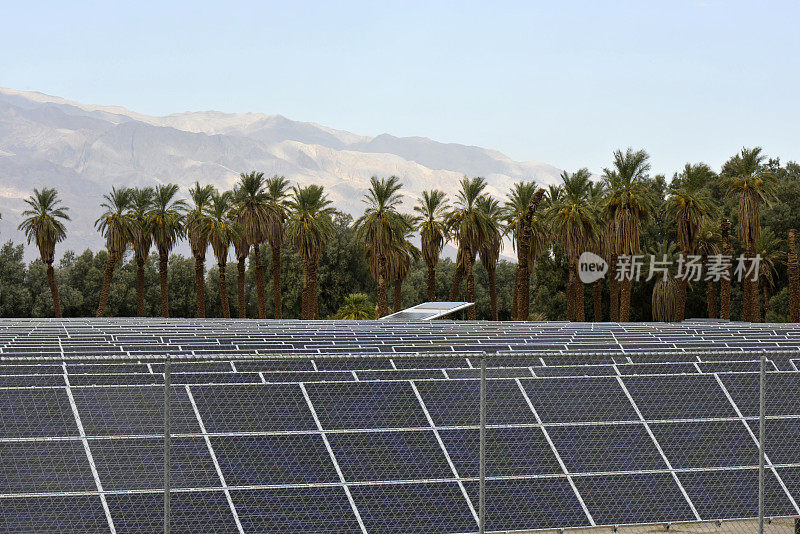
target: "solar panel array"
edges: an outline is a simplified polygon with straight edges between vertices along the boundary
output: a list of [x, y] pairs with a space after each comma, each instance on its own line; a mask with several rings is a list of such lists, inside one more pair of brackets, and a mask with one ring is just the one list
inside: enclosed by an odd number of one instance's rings
[[[487, 531], [753, 518], [757, 507], [758, 365], [751, 351], [798, 349], [800, 332], [790, 326], [700, 322], [677, 325], [592, 325], [509, 323], [366, 323], [149, 320], [0, 321], [0, 358], [55, 357], [65, 361], [0, 363], [0, 532], [156, 532], [163, 529], [163, 364], [152, 357], [169, 353], [202, 360], [171, 363], [171, 454], [172, 526], [174, 532], [476, 532], [478, 508], [478, 352], [489, 350], [534, 353], [518, 357], [490, 356], [487, 374]], [[770, 354], [768, 373], [766, 515], [798, 517], [800, 492], [800, 377], [792, 351]], [[325, 356], [351, 352], [385, 357], [332, 360]], [[142, 361], [87, 361], [86, 356], [138, 358]], [[588, 350], [611, 351], [602, 356], [569, 355]], [[257, 354], [274, 358], [242, 360], [236, 356]], [[403, 358], [419, 351], [432, 353], [428, 358]], [[669, 357], [642, 353], [669, 350]]]

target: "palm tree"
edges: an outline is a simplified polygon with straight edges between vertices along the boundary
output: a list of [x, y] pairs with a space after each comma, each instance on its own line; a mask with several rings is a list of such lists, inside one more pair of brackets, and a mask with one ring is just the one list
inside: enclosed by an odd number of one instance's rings
[[[241, 231], [239, 236], [233, 240], [235, 255], [237, 259], [237, 298], [238, 316], [242, 319], [247, 317], [246, 298], [245, 286], [246, 276], [245, 262], [249, 253], [249, 245], [243, 233]], [[241, 220], [237, 212], [236, 221], [237, 226], [241, 228]], [[233, 193], [233, 198], [236, 198], [236, 189]]]
[[[738, 214], [738, 236], [745, 249], [745, 257], [749, 267], [755, 254], [755, 247], [760, 231], [760, 203], [766, 203], [772, 197], [775, 185], [774, 176], [764, 163], [766, 156], [762, 154], [762, 147], [756, 147], [752, 149], [742, 148], [741, 152], [724, 165], [723, 173], [727, 178], [727, 185], [731, 194], [739, 197]], [[758, 280], [751, 277], [744, 277], [744, 321], [756, 322], [760, 321], [758, 286]]]
[[787, 256], [787, 267], [789, 282], [790, 321], [794, 323], [800, 322], [800, 269], [798, 266], [798, 257], [796, 251], [796, 238], [794, 229], [788, 230], [788, 242], [789, 252]]
[[[665, 322], [674, 322], [678, 320], [677, 299], [678, 288], [673, 275], [667, 270], [656, 282], [653, 289], [651, 302], [652, 306], [652, 317], [654, 321]], [[671, 264], [676, 254], [677, 246], [672, 242], [660, 243], [652, 252], [652, 255], [660, 261], [666, 260]]]
[[770, 310], [770, 300], [775, 291], [777, 274], [776, 265], [783, 260], [784, 253], [782, 252], [780, 241], [773, 231], [769, 227], [760, 232], [759, 238], [755, 245], [756, 254], [760, 256], [760, 265], [758, 274], [759, 280], [763, 280], [764, 316], [765, 319]]
[[600, 226], [597, 215], [597, 210], [592, 197], [591, 174], [584, 168], [572, 174], [564, 172], [560, 175], [563, 182], [563, 194], [547, 208], [547, 219], [554, 233], [567, 256], [569, 263], [569, 275], [568, 302], [574, 302], [573, 315], [568, 315], [567, 319], [581, 322], [585, 320], [584, 297], [584, 287], [578, 276], [578, 262], [580, 255], [588, 249], [599, 233]]
[[434, 189], [429, 191], [423, 191], [421, 197], [413, 209], [419, 214], [417, 228], [420, 232], [422, 255], [427, 267], [427, 301], [436, 301], [436, 294], [435, 273], [439, 258], [446, 241], [446, 230], [444, 224], [444, 218], [449, 208], [446, 199], [446, 195], [442, 190]]
[[290, 214], [287, 223], [287, 231], [300, 252], [303, 268], [303, 284], [302, 319], [314, 319], [318, 317], [317, 293], [317, 270], [319, 258], [326, 240], [334, 234], [334, 228], [332, 216], [335, 211], [320, 185], [310, 185], [302, 188], [292, 187], [292, 196], [289, 202]]
[[106, 210], [95, 222], [95, 227], [105, 236], [108, 255], [104, 275], [103, 284], [96, 316], [103, 318], [108, 299], [114, 268], [121, 259], [128, 244], [133, 238], [132, 216], [129, 212], [133, 198], [132, 190], [124, 187], [119, 189], [112, 187], [111, 194], [104, 194], [104, 202], [100, 205]]
[[137, 266], [137, 316], [144, 316], [144, 265], [149, 256], [152, 243], [152, 231], [151, 222], [148, 216], [151, 209], [154, 195], [154, 191], [151, 187], [133, 189], [132, 193], [131, 210], [131, 221], [132, 239], [134, 255]]
[[[609, 262], [608, 245], [608, 225], [601, 220], [603, 199], [606, 193], [604, 182], [590, 182], [589, 189], [590, 199], [590, 203], [594, 208], [597, 220], [598, 227], [590, 244], [591, 251]], [[592, 297], [594, 322], [602, 322], [602, 289], [603, 279], [601, 278], [592, 283]]]
[[276, 175], [266, 180], [266, 189], [270, 211], [269, 225], [267, 235], [271, 247], [272, 255], [273, 293], [274, 307], [274, 319], [282, 319], [281, 257], [281, 251], [283, 244], [288, 206], [288, 192], [289, 182], [284, 177]]
[[196, 289], [198, 317], [205, 318], [205, 257], [208, 246], [208, 237], [203, 230], [205, 211], [209, 204], [212, 195], [215, 190], [212, 185], [201, 186], [197, 181], [189, 191], [194, 206], [186, 215], [186, 228], [192, 254], [195, 260], [195, 283]]
[[377, 283], [377, 297], [378, 317], [382, 317], [388, 313], [388, 263], [390, 253], [395, 242], [403, 239], [404, 233], [408, 227], [408, 223], [396, 209], [401, 202], [401, 196], [398, 192], [402, 186], [397, 177], [392, 176], [387, 179], [379, 179], [373, 176], [370, 187], [363, 200], [368, 206], [364, 214], [355, 223], [358, 235], [365, 243], [365, 249], [372, 264], [371, 268]]
[[[493, 235], [493, 225], [487, 213], [479, 208], [479, 200], [486, 186], [485, 178], [479, 177], [470, 179], [464, 176], [460, 183], [460, 189], [457, 194], [454, 208], [447, 214], [446, 225], [447, 229], [453, 236], [462, 252], [461, 259], [466, 280], [466, 298], [468, 302], [475, 302], [474, 267], [476, 255], [485, 241]], [[475, 307], [471, 306], [468, 310], [468, 317], [471, 321], [476, 319]]]
[[28, 245], [35, 240], [42, 261], [46, 266], [46, 273], [52, 296], [55, 316], [59, 319], [62, 315], [59, 295], [54, 273], [53, 264], [56, 244], [66, 239], [66, 231], [63, 221], [69, 221], [70, 217], [66, 213], [69, 208], [62, 206], [55, 188], [43, 188], [42, 190], [34, 189], [33, 194], [24, 201], [30, 207], [21, 213], [24, 219], [17, 229], [25, 233]]
[[516, 182], [512, 188], [504, 205], [506, 233], [511, 233], [513, 245], [517, 253], [517, 265], [512, 298], [512, 320], [527, 320], [529, 311], [530, 272], [533, 268], [534, 261], [543, 250], [546, 239], [546, 233], [540, 220], [535, 215], [539, 204], [544, 196], [545, 189], [537, 189], [535, 182]]
[[248, 174], [241, 173], [239, 185], [235, 190], [235, 198], [238, 209], [238, 221], [242, 230], [243, 237], [249, 245], [253, 246], [255, 261], [255, 271], [257, 295], [258, 315], [259, 319], [266, 319], [266, 301], [263, 266], [261, 258], [261, 243], [266, 242], [272, 217], [268, 194], [264, 189], [264, 177], [262, 172], [253, 171]]
[[[719, 243], [720, 241], [719, 228], [711, 218], [704, 218], [697, 233], [696, 246], [696, 251], [701, 257], [702, 268], [704, 273], [708, 272], [709, 257], [720, 254]], [[714, 280], [709, 277], [706, 282], [706, 294], [707, 314], [708, 318], [716, 318], [718, 313], [717, 298], [717, 293]]]
[[[634, 256], [640, 253], [640, 230], [643, 223], [652, 213], [652, 200], [645, 183], [650, 166], [648, 162], [649, 156], [645, 150], [634, 151], [629, 147], [624, 154], [620, 149], [614, 152], [613, 169], [604, 168], [604, 179], [609, 190], [609, 197], [607, 201], [607, 210], [614, 212], [615, 236], [614, 251], [616, 255]], [[620, 301], [619, 322], [628, 322], [630, 317], [630, 306], [632, 281], [628, 275], [620, 283]]]
[[[707, 186], [715, 175], [708, 165], [701, 163], [692, 165], [687, 163], [682, 173], [676, 176], [677, 187], [673, 187], [670, 195], [667, 199], [664, 206], [667, 214], [676, 220], [679, 246], [683, 260], [695, 253], [700, 225], [703, 218], [711, 215], [713, 208], [713, 201]], [[683, 321], [685, 314], [687, 283], [686, 277], [681, 277], [678, 282], [678, 294], [677, 321]]]
[[490, 301], [492, 320], [499, 321], [498, 303], [496, 281], [496, 270], [502, 245], [502, 237], [501, 220], [503, 215], [503, 211], [498, 201], [486, 195], [478, 198], [478, 208], [486, 214], [490, 226], [489, 232], [479, 248], [479, 257], [483, 266], [487, 273], [489, 283]]
[[185, 235], [185, 219], [184, 214], [188, 208], [187, 203], [181, 199], [176, 200], [175, 196], [179, 190], [178, 184], [160, 184], [155, 187], [153, 202], [148, 217], [154, 243], [158, 251], [159, 257], [159, 268], [161, 299], [161, 313], [163, 317], [169, 318], [168, 285], [168, 258], [170, 252], [179, 239]]
[[375, 319], [375, 307], [369, 299], [368, 295], [361, 293], [352, 293], [346, 297], [344, 302], [336, 314], [335, 318], [341, 320], [368, 320]]
[[418, 260], [420, 256], [420, 251], [410, 241], [411, 234], [416, 223], [415, 217], [407, 214], [400, 214], [405, 222], [403, 234], [400, 238], [393, 241], [387, 264], [388, 278], [393, 281], [394, 293], [393, 305], [395, 313], [401, 311], [402, 307], [402, 284], [411, 268], [412, 262]]
[[224, 318], [230, 318], [230, 309], [227, 289], [226, 276], [227, 261], [230, 244], [240, 238], [241, 232], [233, 212], [232, 192], [227, 191], [222, 193], [214, 191], [204, 213], [202, 231], [210, 243], [219, 267], [219, 286], [221, 306]]
[[[720, 313], [719, 317], [726, 320], [730, 320], [730, 304], [731, 292], [730, 267], [727, 270], [727, 276], [723, 276], [720, 281]], [[722, 257], [730, 257], [732, 254], [732, 248], [730, 242], [730, 223], [728, 219], [723, 217], [721, 221], [720, 227], [722, 246]]]

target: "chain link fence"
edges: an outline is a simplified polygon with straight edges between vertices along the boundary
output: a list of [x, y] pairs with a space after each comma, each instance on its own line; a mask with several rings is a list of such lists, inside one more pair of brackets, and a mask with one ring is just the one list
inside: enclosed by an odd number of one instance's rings
[[478, 354], [278, 357], [235, 354], [172, 357], [50, 356], [1, 357], [0, 371], [0, 532], [166, 532], [463, 533], [589, 530], [708, 532], [797, 532], [800, 513], [800, 374], [791, 353], [718, 352], [691, 354]]

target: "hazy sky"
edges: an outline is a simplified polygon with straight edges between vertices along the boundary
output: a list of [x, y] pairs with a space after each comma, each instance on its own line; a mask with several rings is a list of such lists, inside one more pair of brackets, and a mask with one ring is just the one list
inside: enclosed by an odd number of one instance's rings
[[148, 114], [213, 109], [225, 111], [276, 113], [366, 135], [387, 133], [495, 148], [518, 160], [538, 160], [571, 170], [586, 166], [596, 173], [608, 164], [613, 149], [630, 145], [645, 148], [652, 154], [654, 171], [670, 173], [685, 162], [704, 160], [716, 167], [743, 145], [763, 145], [767, 154], [800, 160], [800, 30], [800, 2], [669, 1], [501, 2], [258, 2], [196, 1], [184, 4], [163, 2], [5, 2], [0, 15], [0, 86], [44, 92], [88, 103], [121, 105]]

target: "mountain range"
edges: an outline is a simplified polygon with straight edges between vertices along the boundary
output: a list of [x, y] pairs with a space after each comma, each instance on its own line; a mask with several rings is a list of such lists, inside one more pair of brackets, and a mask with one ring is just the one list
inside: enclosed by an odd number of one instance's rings
[[[184, 193], [196, 181], [230, 189], [242, 171], [259, 170], [268, 175], [279, 174], [302, 186], [312, 183], [323, 185], [337, 208], [356, 216], [364, 210], [361, 200], [372, 176], [398, 176], [404, 184], [405, 208], [409, 210], [422, 189], [439, 188], [454, 196], [461, 176], [485, 176], [489, 193], [502, 200], [516, 180], [534, 180], [541, 184], [555, 183], [561, 170], [540, 162], [516, 162], [496, 150], [436, 141], [422, 137], [397, 137], [387, 134], [370, 137], [278, 116], [255, 113], [231, 114], [214, 111], [188, 112], [158, 117], [141, 114], [116, 106], [87, 105], [40, 93], [0, 88], [0, 239], [22, 242], [24, 238], [16, 229], [25, 206], [23, 199], [29, 196], [34, 187], [56, 186], [69, 210], [68, 239], [56, 251], [100, 249], [105, 243], [92, 224], [99, 215], [101, 198], [112, 186], [141, 186], [172, 182], [179, 185]], [[27, 248], [26, 258], [35, 257], [37, 251]]]

